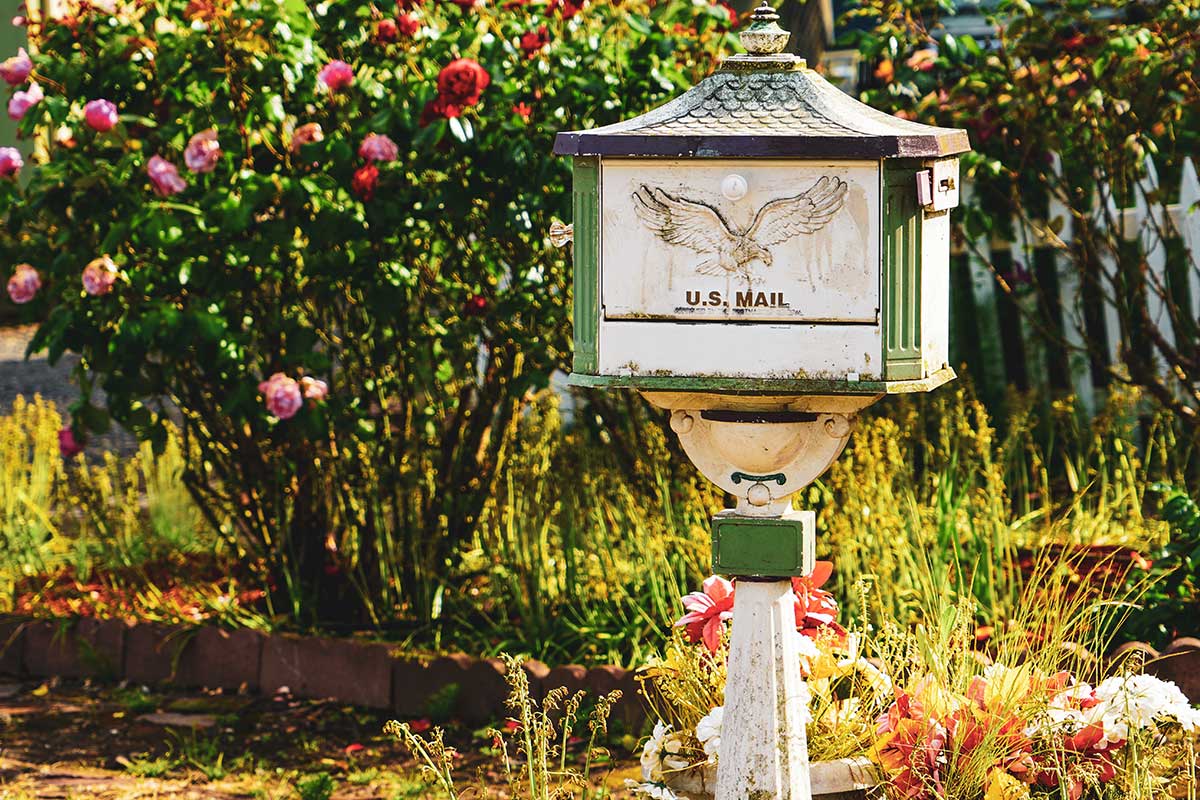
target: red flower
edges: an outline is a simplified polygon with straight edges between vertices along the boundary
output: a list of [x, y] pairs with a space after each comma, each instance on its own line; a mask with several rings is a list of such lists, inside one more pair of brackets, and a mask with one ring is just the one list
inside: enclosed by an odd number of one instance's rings
[[563, 20], [568, 20], [580, 12], [584, 8], [585, 0], [551, 0], [547, 10], [551, 13], [558, 12], [561, 16]]
[[475, 295], [468, 299], [464, 306], [464, 316], [480, 316], [487, 310], [488, 304], [487, 299], [479, 295]]
[[477, 104], [483, 91], [490, 84], [490, 75], [480, 64], [472, 59], [456, 59], [439, 71], [438, 82], [439, 97], [444, 99], [448, 105], [463, 106], [472, 106]]
[[352, 189], [357, 196], [365, 202], [372, 200], [378, 182], [379, 170], [372, 162], [355, 171], [352, 181]]
[[714, 575], [704, 581], [701, 592], [693, 592], [684, 597], [682, 602], [688, 613], [675, 622], [675, 627], [685, 627], [689, 641], [695, 643], [702, 641], [710, 652], [716, 652], [720, 645], [725, 621], [733, 618], [734, 588], [733, 583]]
[[522, 101], [513, 106], [513, 112], [527, 122], [529, 121], [532, 113], [532, 107]]
[[836, 621], [838, 610], [836, 601], [831, 593], [820, 589], [831, 576], [833, 567], [831, 562], [819, 561], [815, 563], [813, 574], [806, 577], [794, 577], [791, 583], [796, 596], [795, 603], [796, 626], [803, 634], [811, 637], [817, 635], [821, 628], [831, 628], [843, 639], [847, 633]]
[[456, 5], [460, 7], [464, 12], [475, 7], [480, 0], [450, 0]]
[[361, 751], [365, 749], [364, 745], [360, 743], [354, 743], [347, 745], [344, 749], [345, 754], [349, 756]]
[[376, 38], [379, 43], [391, 43], [396, 41], [399, 35], [399, 28], [396, 20], [389, 18], [384, 18], [377, 23], [376, 32]]
[[420, 6], [423, 4], [423, 0], [397, 0], [396, 5], [398, 10], [402, 12], [407, 12]]
[[419, 18], [415, 14], [409, 13], [405, 13], [398, 17], [396, 21], [400, 32], [405, 36], [411, 37], [419, 30], [420, 26]]
[[417, 733], [421, 733], [429, 730], [433, 726], [430, 720], [426, 718], [422, 718], [413, 721], [409, 724], [410, 730]]
[[519, 42], [520, 48], [524, 51], [526, 58], [534, 58], [540, 50], [548, 44], [549, 38], [547, 26], [543, 25], [536, 30], [532, 30], [528, 31], [521, 36]]

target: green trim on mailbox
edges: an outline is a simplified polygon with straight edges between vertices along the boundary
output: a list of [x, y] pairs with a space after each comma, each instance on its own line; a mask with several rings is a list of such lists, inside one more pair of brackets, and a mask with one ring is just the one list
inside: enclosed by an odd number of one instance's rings
[[919, 379], [882, 381], [874, 380], [851, 382], [841, 379], [788, 379], [674, 376], [597, 375], [574, 372], [568, 377], [568, 384], [577, 387], [609, 389], [620, 388], [642, 391], [658, 391], [769, 395], [806, 394], [839, 395], [871, 395], [928, 392], [956, 378], [953, 368], [945, 367]]
[[883, 318], [884, 376], [886, 380], [915, 380], [923, 377], [921, 306], [921, 239], [923, 212], [917, 203], [915, 174], [918, 167], [910, 163], [893, 166], [885, 165], [883, 173]]
[[713, 573], [749, 577], [784, 577], [803, 576], [811, 572], [811, 565], [804, 564], [804, 526], [800, 519], [778, 518], [714, 517], [712, 529], [712, 551]]
[[600, 220], [600, 162], [598, 157], [576, 157], [573, 164], [573, 223], [574, 227], [573, 248], [574, 276], [573, 290], [574, 354], [573, 368], [575, 372], [596, 372], [598, 366], [599, 300]]

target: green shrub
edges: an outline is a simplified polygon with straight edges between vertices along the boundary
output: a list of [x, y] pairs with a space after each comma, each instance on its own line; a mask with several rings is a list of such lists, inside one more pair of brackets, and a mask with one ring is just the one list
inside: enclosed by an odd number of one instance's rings
[[[34, 265], [43, 282], [28, 314], [46, 314], [31, 349], [79, 353], [82, 396], [70, 413], [77, 438], [118, 422], [161, 448], [166, 440], [165, 407], [181, 410], [187, 484], [211, 524], [237, 543], [270, 580], [275, 610], [299, 619], [376, 620], [398, 613], [433, 615], [446, 562], [474, 530], [508, 448], [522, 398], [564, 364], [569, 345], [567, 262], [546, 240], [551, 219], [569, 217], [569, 165], [550, 154], [555, 131], [611, 122], [653, 106], [709, 70], [730, 18], [725, 6], [676, 1], [611, 4], [559, 0], [477, 5], [467, 3], [279, 2], [165, 0], [152, 4], [119, 4], [111, 16], [96, 5], [29, 26], [37, 80], [46, 97], [26, 113], [20, 129], [44, 143], [43, 163], [25, 166], [29, 184], [0, 179], [0, 263]], [[99, 383], [107, 394], [104, 408], [90, 398]]]

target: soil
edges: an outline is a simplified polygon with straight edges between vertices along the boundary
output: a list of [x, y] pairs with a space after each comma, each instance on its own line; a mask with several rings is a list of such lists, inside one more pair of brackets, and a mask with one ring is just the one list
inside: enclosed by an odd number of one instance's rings
[[[296, 700], [287, 695], [263, 696], [197, 692], [152, 692], [142, 687], [52, 681], [48, 683], [0, 684], [0, 800], [31, 800], [35, 798], [127, 800], [146, 798], [193, 798], [211, 800], [242, 798], [285, 798], [351, 800], [445, 797], [422, 780], [417, 766], [401, 746], [381, 731], [389, 714], [331, 703]], [[446, 741], [457, 750], [455, 773], [463, 787], [482, 779], [482, 786], [465, 797], [510, 798], [500, 762], [489, 749], [492, 739], [486, 731], [474, 732], [451, 723], [446, 726]], [[595, 772], [598, 786], [612, 787], [608, 797], [624, 798], [624, 779], [637, 777], [637, 763], [628, 743], [610, 743], [612, 753], [621, 757]], [[318, 791], [322, 782], [333, 789], [331, 796]]]

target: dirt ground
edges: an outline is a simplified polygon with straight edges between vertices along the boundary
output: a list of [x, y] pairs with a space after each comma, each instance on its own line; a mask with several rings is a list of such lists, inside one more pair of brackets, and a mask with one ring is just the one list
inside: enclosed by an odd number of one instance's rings
[[[446, 797], [445, 793], [429, 787], [404, 749], [381, 731], [388, 714], [336, 704], [295, 700], [284, 694], [272, 697], [198, 692], [159, 693], [132, 686], [93, 686], [85, 682], [0, 683], [0, 800], [85, 800], [142, 800], [150, 798], [301, 800], [392, 800]], [[500, 762], [490, 750], [491, 735], [484, 730], [470, 731], [450, 723], [445, 737], [458, 753], [455, 772], [463, 787], [477, 785], [463, 797], [509, 798]], [[624, 779], [637, 776], [636, 757], [627, 743], [613, 743], [615, 761], [594, 771], [597, 786], [613, 787], [605, 796], [622, 799]]]

